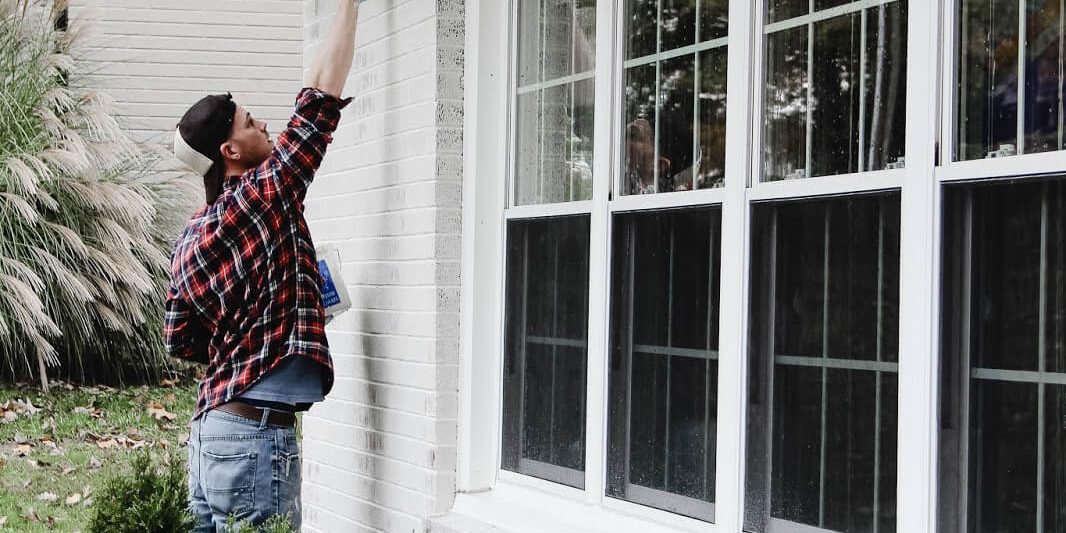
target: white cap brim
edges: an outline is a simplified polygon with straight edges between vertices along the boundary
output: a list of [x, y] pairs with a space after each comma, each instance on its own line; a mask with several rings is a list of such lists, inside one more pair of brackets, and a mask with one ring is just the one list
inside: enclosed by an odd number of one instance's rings
[[177, 159], [189, 167], [199, 175], [203, 176], [208, 172], [213, 164], [213, 161], [208, 157], [192, 148], [184, 139], [179, 129], [175, 131], [174, 148], [174, 153]]

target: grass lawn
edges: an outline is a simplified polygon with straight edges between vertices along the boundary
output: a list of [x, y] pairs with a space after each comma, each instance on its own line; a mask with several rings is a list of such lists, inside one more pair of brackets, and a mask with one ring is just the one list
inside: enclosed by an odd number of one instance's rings
[[183, 445], [188, 436], [188, 423], [195, 405], [195, 385], [191, 380], [183, 383], [163, 383], [167, 386], [116, 389], [105, 387], [83, 387], [56, 383], [48, 396], [29, 386], [0, 385], [0, 530], [24, 532], [82, 531], [91, 515], [91, 503], [109, 475], [127, 470], [131, 455], [147, 448], [158, 454], [173, 454], [184, 462], [187, 454]]

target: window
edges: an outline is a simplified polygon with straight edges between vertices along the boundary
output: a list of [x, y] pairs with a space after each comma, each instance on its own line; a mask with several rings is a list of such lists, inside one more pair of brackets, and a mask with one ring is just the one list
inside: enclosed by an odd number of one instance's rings
[[955, 160], [970, 160], [1058, 150], [1063, 149], [1063, 99], [1064, 67], [1063, 36], [1064, 24], [1062, 3], [1056, 0], [959, 0], [958, 34], [959, 40], [957, 103], [957, 142]]
[[510, 207], [534, 209], [528, 216], [511, 216], [506, 228], [505, 296], [502, 469], [582, 489], [585, 483], [586, 442], [586, 400], [590, 237], [590, 218], [587, 210], [563, 214], [549, 211], [556, 206], [591, 200], [593, 176], [594, 77], [596, 4], [590, 0], [516, 0], [515, 74], [512, 84], [513, 148]]
[[612, 334], [609, 398], [608, 495], [711, 522], [713, 518], [717, 392], [720, 210], [714, 207], [677, 211], [621, 214], [616, 216], [613, 247]]
[[719, 187], [723, 184], [725, 149], [727, 26], [728, 0], [624, 0], [624, 9], [624, 114], [623, 194], [643, 194]]
[[763, 150], [764, 180], [772, 181], [897, 168], [903, 168], [906, 106], [906, 1], [898, 0], [881, 3], [833, 0], [769, 0], [767, 4]]
[[940, 518], [942, 530], [963, 532], [1002, 531], [1066, 533], [1066, 180], [958, 186], [948, 188], [944, 200], [942, 393], [941, 470], [944, 483]]
[[899, 270], [899, 195], [888, 194], [841, 199], [764, 204], [754, 208], [752, 275], [747, 492], [747, 531], [790, 531], [790, 523], [815, 527], [806, 531], [895, 531], [896, 422]]
[[[906, 199], [919, 171], [934, 181], [934, 168], [906, 167], [906, 121], [916, 93], [910, 84], [930, 61], [906, 55], [915, 43], [909, 29], [931, 8], [902, 0], [511, 0], [511, 55], [505, 140], [477, 154], [505, 152], [507, 179], [476, 174], [497, 190], [504, 239], [494, 239], [491, 272], [503, 273], [495, 295], [505, 314], [495, 337], [477, 344], [478, 358], [492, 345], [491, 364], [502, 362], [500, 411], [487, 413], [498, 441], [501, 463], [477, 467], [498, 477], [470, 489], [486, 502], [532, 501], [539, 510], [567, 500], [605, 522], [565, 529], [642, 531], [633, 519], [679, 530], [768, 533], [886, 533], [918, 531], [896, 507], [916, 504], [897, 468], [906, 463], [907, 412], [900, 401], [915, 390], [903, 377], [914, 369], [915, 349], [904, 350], [905, 292], [915, 308], [914, 283], [902, 283]], [[490, 404], [498, 406], [497, 390], [475, 383]], [[927, 414], [936, 417], [930, 391]], [[933, 284], [931, 259], [924, 279]]]
[[590, 0], [519, 0], [518, 6], [516, 134], [514, 186], [515, 190], [514, 205], [526, 205], [591, 200], [592, 184], [593, 116], [594, 110], [595, 2]]
[[585, 428], [584, 401], [585, 397], [587, 346], [589, 229], [587, 216], [573, 216], [554, 219], [513, 221], [508, 225], [506, 339], [504, 394], [504, 468], [579, 488], [584, 486]]

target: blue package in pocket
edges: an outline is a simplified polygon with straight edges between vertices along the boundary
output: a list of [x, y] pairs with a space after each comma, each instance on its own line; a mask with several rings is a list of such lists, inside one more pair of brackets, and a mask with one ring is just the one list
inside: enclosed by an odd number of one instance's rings
[[337, 316], [350, 308], [351, 304], [346, 285], [341, 277], [341, 271], [339, 254], [337, 250], [330, 245], [316, 250], [318, 271], [320, 275], [320, 286], [323, 306], [327, 323]]

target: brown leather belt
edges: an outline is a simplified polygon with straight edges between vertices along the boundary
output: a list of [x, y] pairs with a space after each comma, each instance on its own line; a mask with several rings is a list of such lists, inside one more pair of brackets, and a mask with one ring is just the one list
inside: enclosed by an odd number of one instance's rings
[[[216, 407], [217, 410], [241, 417], [258, 423], [262, 421], [264, 413], [267, 409], [260, 408], [238, 401], [233, 401]], [[297, 418], [295, 414], [287, 412], [270, 409], [267, 419], [267, 424], [290, 428], [295, 427]]]

